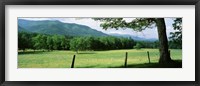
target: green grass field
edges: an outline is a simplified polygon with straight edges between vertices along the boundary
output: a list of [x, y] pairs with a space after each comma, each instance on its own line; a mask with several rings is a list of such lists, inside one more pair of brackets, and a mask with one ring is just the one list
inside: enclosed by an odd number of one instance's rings
[[[77, 55], [76, 56], [74, 67], [77, 68], [124, 68], [125, 52], [128, 52], [128, 61], [127, 63], [128, 67], [133, 68], [138, 68], [143, 67], [141, 68], [157, 67], [161, 67], [163, 66], [159, 66], [158, 61], [159, 57], [159, 53], [158, 49], [142, 49], [138, 50], [134, 49], [129, 49], [131, 50], [118, 50], [98, 51], [80, 51], [79, 54], [76, 54], [76, 52], [70, 51], [49, 51], [51, 52], [46, 51], [44, 52], [40, 51], [32, 52], [34, 51], [18, 52], [18, 68], [70, 68], [71, 66], [73, 55]], [[180, 49], [171, 49], [171, 58], [176, 61], [182, 64], [182, 50]], [[150, 53], [151, 64], [148, 63], [147, 52], [148, 50]], [[183, 67], [181, 66], [183, 65], [179, 66], [177, 67]]]

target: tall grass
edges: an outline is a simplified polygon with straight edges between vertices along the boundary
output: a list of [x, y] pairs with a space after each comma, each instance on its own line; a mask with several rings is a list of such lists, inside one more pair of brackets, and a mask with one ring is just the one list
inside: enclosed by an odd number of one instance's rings
[[[128, 65], [137, 64], [144, 64], [148, 63], [147, 52], [148, 51], [149, 51], [151, 62], [152, 63], [158, 63], [159, 57], [159, 53], [158, 49], [142, 49], [138, 50], [134, 49], [130, 49], [126, 50], [117, 50], [97, 51], [79, 51], [78, 55], [76, 52], [75, 52], [67, 50], [63, 51], [49, 51], [51, 52], [44, 51], [46, 52], [38, 51], [35, 52], [31, 51], [27, 51], [23, 53], [24, 52], [19, 51], [18, 54], [18, 68], [70, 68], [71, 66], [73, 55], [76, 55], [76, 57], [74, 67], [77, 68], [112, 68], [123, 67], [125, 58], [125, 52], [128, 52]], [[172, 49], [171, 52], [171, 58], [174, 60], [182, 60], [182, 50], [178, 49]]]

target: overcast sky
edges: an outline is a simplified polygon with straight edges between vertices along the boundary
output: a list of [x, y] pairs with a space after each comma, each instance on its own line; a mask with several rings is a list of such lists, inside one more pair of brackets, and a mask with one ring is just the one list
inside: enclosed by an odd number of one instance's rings
[[[86, 25], [92, 28], [92, 29], [96, 29], [97, 30], [108, 34], [112, 33], [121, 34], [127, 34], [136, 36], [146, 38], [154, 38], [158, 39], [158, 36], [156, 27], [152, 28], [148, 28], [144, 30], [141, 32], [136, 32], [131, 29], [128, 28], [124, 30], [125, 29], [118, 29], [120, 30], [113, 29], [109, 29], [105, 30], [101, 28], [103, 27], [100, 27], [100, 23], [102, 22], [96, 21], [92, 20], [94, 19], [88, 18], [21, 18], [19, 19], [34, 20], [58, 20], [65, 23], [74, 23], [84, 25]], [[170, 36], [169, 34], [170, 32], [174, 32], [172, 24], [173, 22], [172, 18], [165, 18], [166, 25], [167, 29], [167, 34], [168, 38]], [[123, 18], [128, 22], [129, 22], [135, 18]]]

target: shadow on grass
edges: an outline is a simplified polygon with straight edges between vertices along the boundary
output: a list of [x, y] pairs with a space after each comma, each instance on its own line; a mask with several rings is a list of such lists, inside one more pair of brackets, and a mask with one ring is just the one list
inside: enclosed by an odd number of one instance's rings
[[34, 51], [36, 52], [32, 51], [26, 51], [24, 52], [18, 52], [19, 56], [21, 54], [41, 54], [45, 52], [48, 52], [46, 51]]
[[[168, 64], [163, 64], [155, 63], [151, 63], [137, 64], [128, 64], [126, 68], [178, 68], [182, 68], [182, 60], [173, 60], [173, 62]], [[92, 65], [94, 66], [91, 66], [77, 67], [74, 68], [125, 68], [122, 64], [122, 66], [117, 66], [103, 67], [97, 67], [97, 65]]]
[[[137, 64], [128, 64], [126, 68], [177, 68], [182, 68], [182, 60], [174, 60], [172, 63], [166, 64], [152, 63]], [[125, 68], [124, 66], [116, 66], [114, 67], [108, 67], [111, 68]]]

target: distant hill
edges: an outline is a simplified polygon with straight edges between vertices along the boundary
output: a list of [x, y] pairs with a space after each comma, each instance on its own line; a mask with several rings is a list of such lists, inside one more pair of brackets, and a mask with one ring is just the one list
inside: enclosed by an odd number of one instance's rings
[[37, 33], [52, 34], [66, 35], [73, 36], [108, 36], [108, 35], [104, 33], [91, 28], [87, 26], [73, 23], [64, 23], [57, 20], [40, 20], [36, 21], [30, 20], [18, 19], [18, 31], [33, 32]]
[[21, 31], [30, 32], [20, 26], [18, 24], [18, 29], [19, 33]]
[[155, 41], [159, 39], [153, 38], [144, 38], [140, 37], [127, 34], [123, 34], [111, 33], [113, 34], [109, 34], [109, 35], [117, 37], [122, 37], [129, 38], [130, 37], [135, 40], [140, 41]]

